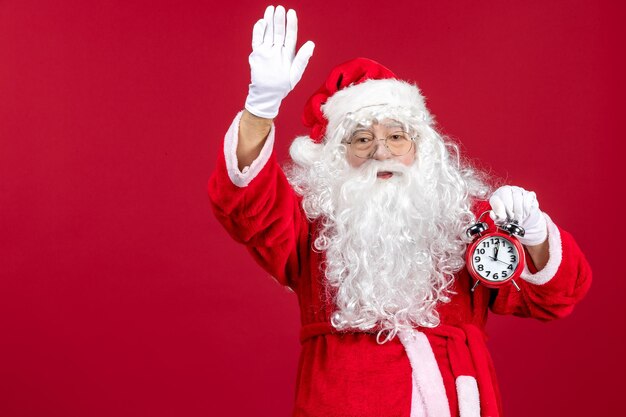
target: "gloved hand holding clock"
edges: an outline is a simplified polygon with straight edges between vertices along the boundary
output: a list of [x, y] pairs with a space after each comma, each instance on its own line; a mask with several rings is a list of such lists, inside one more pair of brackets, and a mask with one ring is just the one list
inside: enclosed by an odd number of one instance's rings
[[549, 257], [547, 238], [548, 235], [546, 218], [539, 208], [539, 204], [535, 193], [516, 186], [504, 186], [497, 189], [492, 195], [489, 200], [492, 210], [489, 215], [497, 224], [506, 221], [516, 220], [521, 227], [526, 231], [524, 237], [519, 237], [519, 241], [526, 247], [535, 265], [540, 271], [547, 262]]

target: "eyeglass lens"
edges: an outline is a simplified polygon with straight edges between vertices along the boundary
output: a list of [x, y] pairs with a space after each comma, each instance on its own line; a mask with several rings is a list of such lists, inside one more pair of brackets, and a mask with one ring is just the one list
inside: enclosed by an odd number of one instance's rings
[[[360, 132], [352, 137], [349, 143], [350, 149], [357, 157], [368, 158], [375, 152], [376, 143], [381, 139], [377, 140], [374, 135], [368, 132]], [[385, 145], [392, 155], [397, 156], [402, 156], [410, 151], [413, 143], [407, 132], [399, 131], [391, 134], [384, 139]]]

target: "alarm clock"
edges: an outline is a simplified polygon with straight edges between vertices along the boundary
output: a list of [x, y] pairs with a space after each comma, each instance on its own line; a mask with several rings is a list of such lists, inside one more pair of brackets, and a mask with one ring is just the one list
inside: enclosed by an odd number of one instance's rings
[[490, 288], [498, 288], [510, 283], [519, 291], [521, 290], [515, 281], [521, 274], [525, 265], [525, 257], [523, 245], [519, 242], [518, 237], [524, 237], [525, 230], [514, 220], [508, 220], [500, 224], [494, 224], [494, 228], [490, 229], [488, 223], [479, 221], [486, 212], [482, 213], [477, 222], [469, 227], [466, 231], [467, 235], [472, 241], [466, 252], [466, 266], [471, 276], [477, 280], [471, 290], [473, 291], [480, 284]]

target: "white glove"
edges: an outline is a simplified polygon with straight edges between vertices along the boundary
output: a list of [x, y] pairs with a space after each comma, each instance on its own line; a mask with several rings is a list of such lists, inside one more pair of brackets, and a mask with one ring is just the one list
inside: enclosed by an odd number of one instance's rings
[[297, 38], [297, 19], [296, 12], [290, 8], [286, 15], [287, 23], [285, 28], [285, 10], [283, 6], [278, 6], [274, 12], [274, 6], [268, 6], [265, 11], [264, 18], [256, 22], [253, 29], [252, 46], [253, 50], [249, 57], [249, 61], [251, 69], [251, 81], [245, 107], [250, 113], [263, 118], [276, 118], [281, 102], [300, 80], [316, 45], [311, 41], [307, 41], [295, 55], [295, 49]]
[[492, 209], [490, 216], [497, 224], [509, 220], [517, 220], [518, 224], [525, 230], [525, 236], [519, 239], [522, 244], [529, 246], [536, 245], [544, 242], [547, 237], [547, 223], [543, 213], [539, 209], [539, 205], [535, 193], [516, 186], [504, 186], [497, 189], [489, 199]]

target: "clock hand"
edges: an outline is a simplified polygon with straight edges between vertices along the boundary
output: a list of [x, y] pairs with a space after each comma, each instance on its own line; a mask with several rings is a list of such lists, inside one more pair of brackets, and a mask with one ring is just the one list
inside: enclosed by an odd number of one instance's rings
[[493, 259], [496, 261], [506, 264], [506, 265], [510, 265], [510, 264], [498, 259]]
[[493, 257], [489, 256], [489, 257], [491, 260], [503, 263], [506, 265], [511, 265], [508, 263]]
[[495, 248], [494, 253], [494, 257], [496, 261], [497, 261], [499, 249], [499, 245], [496, 245]]

